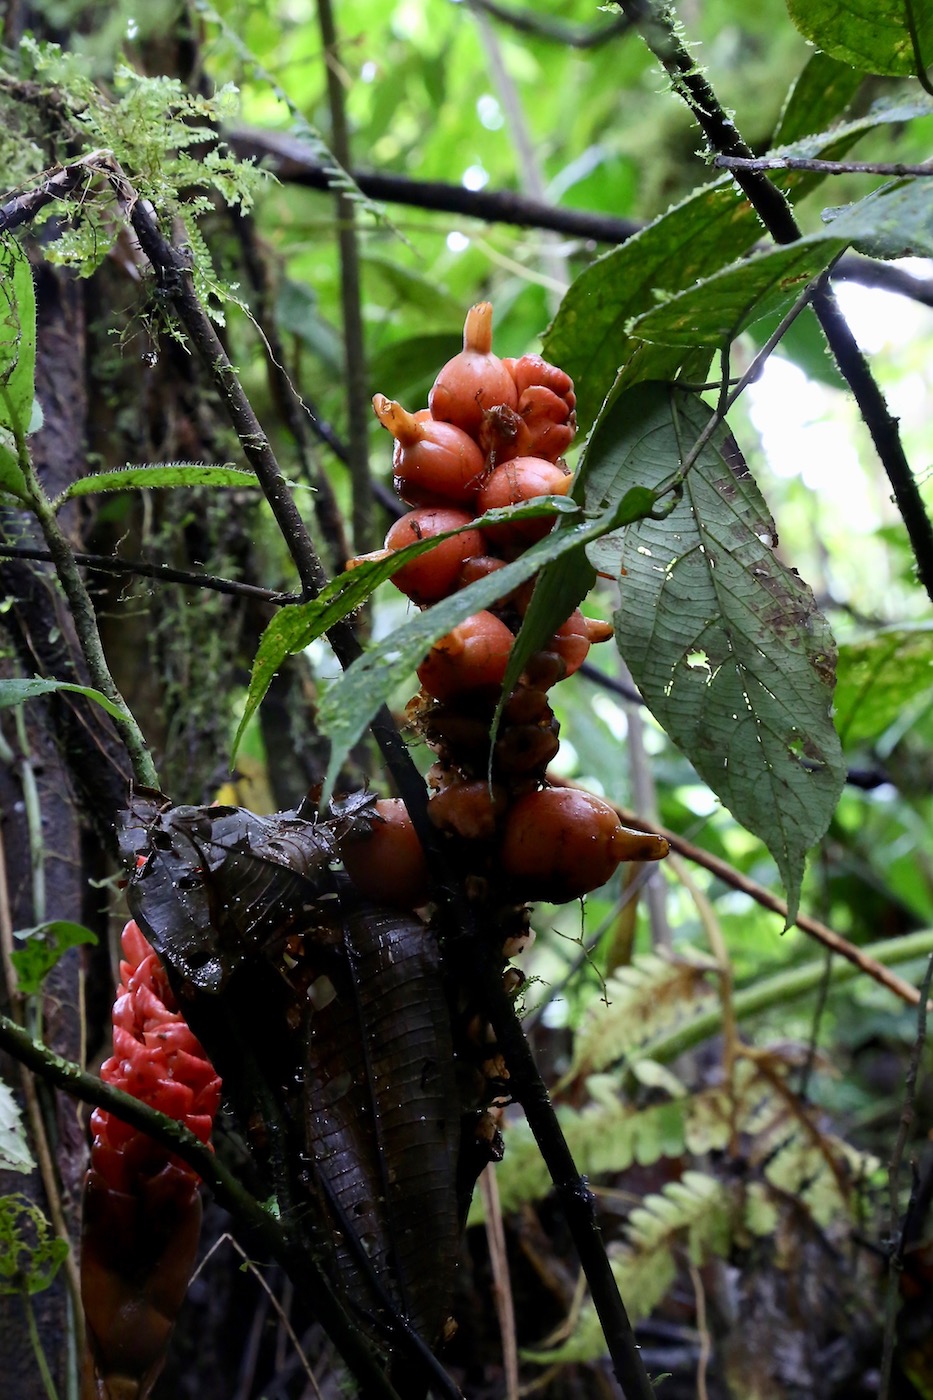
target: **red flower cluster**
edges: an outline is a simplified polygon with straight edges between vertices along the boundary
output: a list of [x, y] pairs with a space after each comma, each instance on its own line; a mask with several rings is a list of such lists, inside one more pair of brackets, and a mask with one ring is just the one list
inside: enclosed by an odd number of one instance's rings
[[[157, 955], [135, 922], [128, 922], [121, 938], [125, 958], [120, 965], [121, 984], [112, 1010], [114, 1054], [101, 1067], [101, 1079], [184, 1124], [206, 1144], [210, 1139], [212, 1124], [220, 1102], [221, 1080], [179, 1011]], [[182, 1174], [191, 1177], [192, 1189], [199, 1179], [192, 1168], [176, 1157], [168, 1158], [165, 1148], [104, 1110], [96, 1109], [90, 1118], [93, 1137], [92, 1166], [114, 1190], [131, 1191], [139, 1174], [152, 1175], [169, 1162]]]
[[[85, 1183], [81, 1262], [81, 1286], [89, 1340], [86, 1394], [106, 1400], [119, 1395], [145, 1400], [163, 1365], [165, 1350], [193, 1268], [200, 1230], [199, 1176], [191, 1168], [151, 1138], [99, 1108], [92, 1115], [91, 1165]], [[101, 1078], [184, 1124], [206, 1144], [220, 1100], [221, 1081], [177, 1008], [162, 965], [136, 923], [129, 922], [122, 934], [121, 982], [113, 1009], [114, 1055], [102, 1065]]]

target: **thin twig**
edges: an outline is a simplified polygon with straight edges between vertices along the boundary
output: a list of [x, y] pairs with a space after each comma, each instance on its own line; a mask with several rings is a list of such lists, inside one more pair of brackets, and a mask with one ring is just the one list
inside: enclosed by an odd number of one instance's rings
[[595, 1200], [585, 1180], [581, 1177], [526, 1039], [513, 1002], [504, 989], [498, 963], [483, 970], [481, 977], [482, 1000], [508, 1067], [510, 1089], [523, 1110], [551, 1178], [589, 1284], [594, 1307], [602, 1328], [615, 1374], [627, 1400], [655, 1400], [655, 1392], [641, 1358], [640, 1352], [613, 1274], [595, 1212]]
[[723, 377], [719, 402], [706, 425], [684, 458], [671, 483], [673, 490], [681, 485], [702, 451], [737, 400], [747, 387], [758, 378], [764, 365], [794, 322], [812, 300], [827, 273], [825, 272], [807, 286], [788, 311], [731, 390], [728, 390], [728, 376]]
[[903, 1267], [905, 1231], [898, 1232], [900, 1213], [900, 1176], [903, 1159], [915, 1118], [915, 1101], [918, 1076], [927, 1034], [927, 1006], [933, 980], [933, 956], [931, 954], [921, 987], [917, 1016], [916, 1032], [905, 1079], [904, 1099], [896, 1139], [888, 1166], [888, 1186], [891, 1244], [897, 1237], [897, 1246], [892, 1248], [889, 1264], [888, 1292], [879, 1395], [879, 1400], [888, 1400], [895, 1345], [896, 1303], [899, 1277]]
[[[365, 195], [387, 202], [525, 228], [553, 230], [574, 237], [615, 244], [632, 237], [641, 227], [640, 223], [603, 214], [549, 206], [508, 191], [472, 191], [453, 183], [419, 180], [393, 173], [354, 169], [351, 177]], [[241, 157], [266, 161], [280, 181], [323, 191], [330, 191], [334, 176], [323, 163], [310, 158], [307, 147], [291, 135], [240, 128], [228, 134], [227, 142]]]
[[714, 167], [732, 170], [759, 171], [784, 170], [798, 170], [831, 175], [854, 173], [875, 174], [889, 176], [933, 176], [933, 163], [912, 164], [876, 162], [837, 161], [778, 156], [748, 157], [716, 155], [711, 162]]
[[495, 1307], [499, 1325], [506, 1385], [505, 1390], [506, 1400], [519, 1400], [519, 1372], [514, 1307], [502, 1215], [495, 1165], [490, 1162], [479, 1177], [479, 1186], [484, 1212], [484, 1220], [491, 1267]]
[[136, 781], [144, 786], [158, 787], [158, 778], [154, 763], [143, 733], [111, 674], [103, 648], [95, 610], [78, 570], [70, 544], [59, 524], [52, 506], [33, 466], [22, 425], [13, 423], [20, 467], [29, 503], [48, 546], [63, 591], [67, 599], [79, 644], [92, 682], [117, 708], [119, 714], [114, 717], [130, 761]]
[[225, 1232], [215, 1242], [198, 1265], [189, 1282], [189, 1289], [212, 1257], [224, 1243], [228, 1243], [240, 1256], [247, 1271], [251, 1273], [267, 1296], [294, 1348], [303, 1369], [315, 1394], [320, 1400], [321, 1392], [308, 1359], [285, 1311], [260, 1270], [232, 1234]]
[[697, 1400], [708, 1400], [707, 1379], [707, 1371], [712, 1351], [712, 1340], [708, 1326], [705, 1289], [700, 1271], [691, 1258], [687, 1263], [694, 1292], [696, 1312], [697, 1330], [700, 1340], [700, 1351], [697, 1368], [696, 1389]]
[[[916, 559], [918, 575], [929, 596], [933, 599], [933, 526], [905, 454], [898, 427], [831, 290], [825, 288], [814, 295], [812, 304], [839, 370], [851, 390], [889, 480]], [[674, 89], [692, 111], [714, 153], [747, 160], [755, 157], [726, 112], [673, 25], [672, 13], [651, 0], [620, 0], [623, 12], [637, 23], [647, 44], [670, 78]], [[785, 195], [761, 170], [734, 169], [733, 175], [777, 244], [790, 244], [802, 236]]]
[[[517, 11], [498, 4], [493, 0], [471, 0], [472, 4], [517, 31], [567, 47], [585, 50], [595, 48], [622, 34], [631, 28], [631, 21], [624, 15], [615, 17], [610, 23], [597, 26], [578, 26], [568, 25], [527, 10]], [[464, 0], [455, 0], [457, 4]]]
[[[162, 583], [174, 583], [280, 605], [298, 602], [300, 595], [268, 589], [191, 570], [182, 570], [162, 564], [150, 564], [142, 560], [126, 560], [116, 556], [74, 552], [74, 560], [80, 567], [123, 576], [146, 578]], [[20, 546], [0, 543], [0, 558], [18, 558], [52, 563], [53, 556], [49, 550], [31, 546]]]

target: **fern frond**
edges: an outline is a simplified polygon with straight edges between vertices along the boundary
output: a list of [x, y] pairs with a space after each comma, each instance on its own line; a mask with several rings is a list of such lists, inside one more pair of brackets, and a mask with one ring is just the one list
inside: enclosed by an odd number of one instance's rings
[[[633, 1322], [647, 1316], [669, 1291], [677, 1276], [682, 1251], [698, 1266], [711, 1257], [727, 1255], [732, 1242], [736, 1209], [733, 1195], [724, 1184], [703, 1173], [690, 1171], [678, 1182], [669, 1183], [661, 1192], [647, 1196], [641, 1206], [632, 1211], [627, 1225], [627, 1242], [611, 1256], [612, 1270]], [[553, 1350], [524, 1352], [527, 1359], [547, 1363], [593, 1360], [605, 1354], [605, 1342], [595, 1309], [588, 1303], [582, 1310], [575, 1332], [562, 1344]]]
[[698, 1011], [703, 1003], [713, 1001], [708, 978], [716, 972], [716, 964], [694, 953], [668, 958], [653, 953], [637, 956], [632, 964], [617, 971], [607, 982], [608, 1005], [601, 1000], [590, 1008], [576, 1037], [573, 1063], [569, 1078], [607, 1067], [648, 1042], [663, 1030], [669, 1030]]

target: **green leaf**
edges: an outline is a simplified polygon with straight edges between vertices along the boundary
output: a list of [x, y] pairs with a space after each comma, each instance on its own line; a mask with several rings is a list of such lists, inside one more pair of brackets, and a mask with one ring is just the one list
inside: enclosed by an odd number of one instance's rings
[[658, 293], [673, 293], [714, 272], [741, 254], [761, 233], [757, 217], [729, 180], [700, 190], [620, 246], [593, 263], [575, 281], [564, 298], [555, 320], [544, 337], [543, 354], [573, 377], [577, 396], [576, 412], [580, 429], [585, 431], [594, 420], [604, 398], [633, 347], [627, 333], [629, 322], [655, 305]]
[[924, 68], [933, 62], [933, 8], [919, 0], [911, 5], [909, 0], [821, 0], [786, 0], [791, 18], [804, 37], [836, 59], [866, 73], [895, 76], [917, 73], [918, 67], [909, 25], [909, 13], [911, 8]]
[[138, 489], [176, 488], [181, 487], [256, 487], [258, 483], [254, 473], [229, 465], [220, 466], [191, 463], [171, 463], [173, 464], [131, 466], [102, 473], [90, 474], [71, 483], [55, 502], [57, 507], [75, 497], [98, 493]]
[[815, 132], [824, 130], [844, 111], [861, 85], [862, 75], [850, 66], [820, 51], [812, 53], [789, 93], [771, 141], [772, 146], [789, 144]]
[[[614, 509], [591, 521], [580, 521], [540, 541], [515, 560], [411, 619], [384, 641], [366, 651], [323, 694], [318, 717], [320, 729], [331, 741], [331, 757], [325, 784], [324, 798], [329, 793], [345, 758], [389, 695], [420, 665], [434, 643], [475, 612], [488, 607], [500, 597], [535, 575], [543, 565], [596, 539], [613, 525]], [[645, 511], [651, 508], [654, 497], [646, 491], [636, 498]], [[496, 513], [491, 512], [472, 523], [479, 528]]]
[[265, 629], [254, 659], [244, 712], [233, 743], [231, 761], [235, 759], [246, 726], [267, 692], [273, 678], [286, 656], [299, 653], [365, 602], [372, 592], [408, 562], [431, 549], [442, 540], [467, 530], [515, 518], [536, 518], [543, 515], [578, 512], [579, 506], [564, 497], [542, 497], [517, 507], [493, 510], [461, 527], [426, 538], [389, 555], [365, 560], [327, 585], [315, 599], [307, 603], [284, 606]]
[[7, 1084], [0, 1080], [0, 1170], [7, 1170], [21, 1173], [29, 1173], [34, 1169], [35, 1163], [29, 1148], [21, 1120], [20, 1111], [12, 1092]]
[[31, 268], [25, 253], [13, 239], [4, 239], [0, 245], [0, 384], [5, 392], [0, 395], [0, 422], [6, 428], [25, 435], [31, 418], [34, 395], [36, 340], [35, 294]]
[[[571, 285], [544, 340], [544, 354], [575, 378], [578, 425], [585, 432], [600, 412], [610, 408], [607, 398], [621, 366], [626, 367], [625, 386], [651, 379], [673, 379], [681, 370], [688, 379], [705, 375], [705, 359], [638, 342], [627, 333], [633, 319], [650, 311], [664, 295], [672, 296], [717, 273], [747, 251], [761, 236], [761, 223], [729, 178], [701, 188], [621, 245], [590, 265]], [[933, 105], [926, 93], [915, 97], [876, 104], [866, 116], [830, 131], [810, 136], [774, 154], [840, 159], [862, 135], [882, 124], [899, 123], [933, 113]], [[775, 181], [795, 200], [812, 191], [823, 177], [813, 172], [774, 172]]]
[[628, 329], [631, 336], [666, 345], [691, 347], [700, 344], [720, 346], [735, 338], [746, 326], [771, 313], [787, 311], [805, 287], [847, 246], [845, 236], [827, 237], [819, 234], [736, 263], [677, 296], [637, 319]]
[[25, 940], [24, 946], [12, 952], [11, 959], [16, 970], [20, 992], [27, 996], [38, 994], [45, 978], [70, 948], [83, 945], [97, 945], [97, 937], [91, 930], [80, 924], [70, 921], [59, 920], [46, 922], [30, 929], [17, 931], [16, 937]]
[[82, 695], [98, 704], [116, 719], [124, 719], [124, 712], [113, 702], [96, 689], [77, 684], [49, 679], [35, 678], [0, 680], [0, 708], [15, 705], [39, 696], [60, 691], [71, 692]]
[[913, 628], [899, 628], [882, 631], [872, 637], [840, 646], [835, 699], [837, 727], [843, 744], [856, 745], [877, 740], [907, 712], [917, 712], [933, 704], [933, 624]]
[[[645, 520], [588, 548], [595, 567], [621, 575], [622, 605], [615, 617], [618, 645], [649, 708], [704, 779], [740, 822], [764, 841], [778, 865], [786, 889], [791, 922], [795, 916], [807, 849], [824, 834], [846, 777], [839, 741], [830, 719], [835, 649], [829, 629], [806, 585], [777, 559], [775, 527], [731, 435], [720, 425], [685, 480], [682, 498], [664, 519]], [[596, 462], [588, 479], [587, 505], [596, 509], [608, 491], [616, 493], [632, 482], [658, 487], [671, 476], [708, 423], [710, 409], [698, 399], [661, 384], [639, 386], [621, 397], [599, 427]]]
[[930, 196], [929, 182], [921, 177], [897, 185], [890, 185], [874, 191], [861, 200], [840, 210], [824, 211], [824, 217], [829, 219], [827, 227], [830, 235], [844, 238], [860, 251], [870, 256], [889, 259], [908, 256], [933, 257], [933, 201]]

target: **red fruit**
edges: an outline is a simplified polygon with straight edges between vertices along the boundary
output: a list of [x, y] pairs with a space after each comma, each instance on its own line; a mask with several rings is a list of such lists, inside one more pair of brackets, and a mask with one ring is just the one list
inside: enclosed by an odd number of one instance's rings
[[373, 407], [380, 421], [396, 439], [393, 460], [396, 490], [403, 500], [415, 505], [442, 502], [466, 502], [480, 486], [485, 467], [484, 455], [471, 437], [452, 423], [434, 421], [429, 415], [411, 414], [397, 403], [378, 393], [373, 399]]
[[[477, 497], [476, 508], [479, 513], [524, 502], [545, 495], [565, 495], [569, 492], [572, 479], [562, 468], [540, 457], [518, 457], [497, 467], [486, 480]], [[487, 527], [486, 536], [502, 546], [526, 546], [544, 537], [554, 525], [553, 516]]]
[[416, 672], [425, 691], [437, 700], [449, 701], [462, 692], [499, 686], [504, 678], [514, 637], [508, 627], [490, 612], [482, 611], [468, 618], [435, 645]]
[[483, 423], [484, 413], [501, 404], [517, 409], [518, 395], [514, 379], [500, 359], [491, 352], [492, 334], [492, 306], [488, 303], [481, 303], [472, 307], [467, 315], [464, 328], [463, 351], [448, 362], [441, 370], [429, 395], [429, 405], [434, 419], [454, 424], [469, 433], [476, 433]]
[[544, 386], [564, 401], [567, 413], [575, 407], [575, 397], [572, 378], [563, 370], [551, 364], [538, 355], [530, 354], [517, 359], [507, 359], [503, 361], [513, 378], [520, 397], [529, 387]]
[[575, 413], [571, 411], [568, 416], [566, 404], [548, 388], [534, 385], [523, 393], [519, 402], [519, 414], [525, 426], [525, 436], [528, 443], [528, 454], [542, 457], [555, 462], [569, 447], [575, 435], [576, 427]]
[[[460, 574], [465, 561], [476, 555], [482, 555], [485, 547], [482, 533], [473, 528], [439, 543], [423, 555], [411, 561], [391, 576], [391, 581], [418, 605], [426, 605], [445, 597], [459, 586]], [[464, 511], [452, 508], [421, 508], [407, 514], [393, 524], [385, 538], [385, 549], [395, 551], [423, 539], [470, 524], [472, 517]]]
[[368, 898], [376, 902], [409, 909], [417, 908], [430, 898], [430, 873], [426, 856], [404, 804], [400, 799], [379, 799], [367, 814], [372, 822], [368, 831], [357, 829], [341, 842], [340, 853], [345, 869], [356, 887]]
[[502, 868], [523, 898], [559, 903], [571, 900], [600, 887], [609, 879], [621, 861], [658, 859], [667, 854], [668, 843], [661, 837], [625, 829], [613, 808], [593, 795], [573, 789], [547, 788], [521, 796], [510, 808], [505, 821], [500, 856]]
[[[587, 653], [594, 639], [589, 619], [577, 607], [558, 628], [544, 650], [556, 652], [566, 665], [565, 676], [572, 676], [574, 671], [579, 671], [580, 667], [587, 658]], [[612, 636], [612, 630], [609, 626], [609, 636]], [[600, 630], [599, 623], [596, 630]]]

